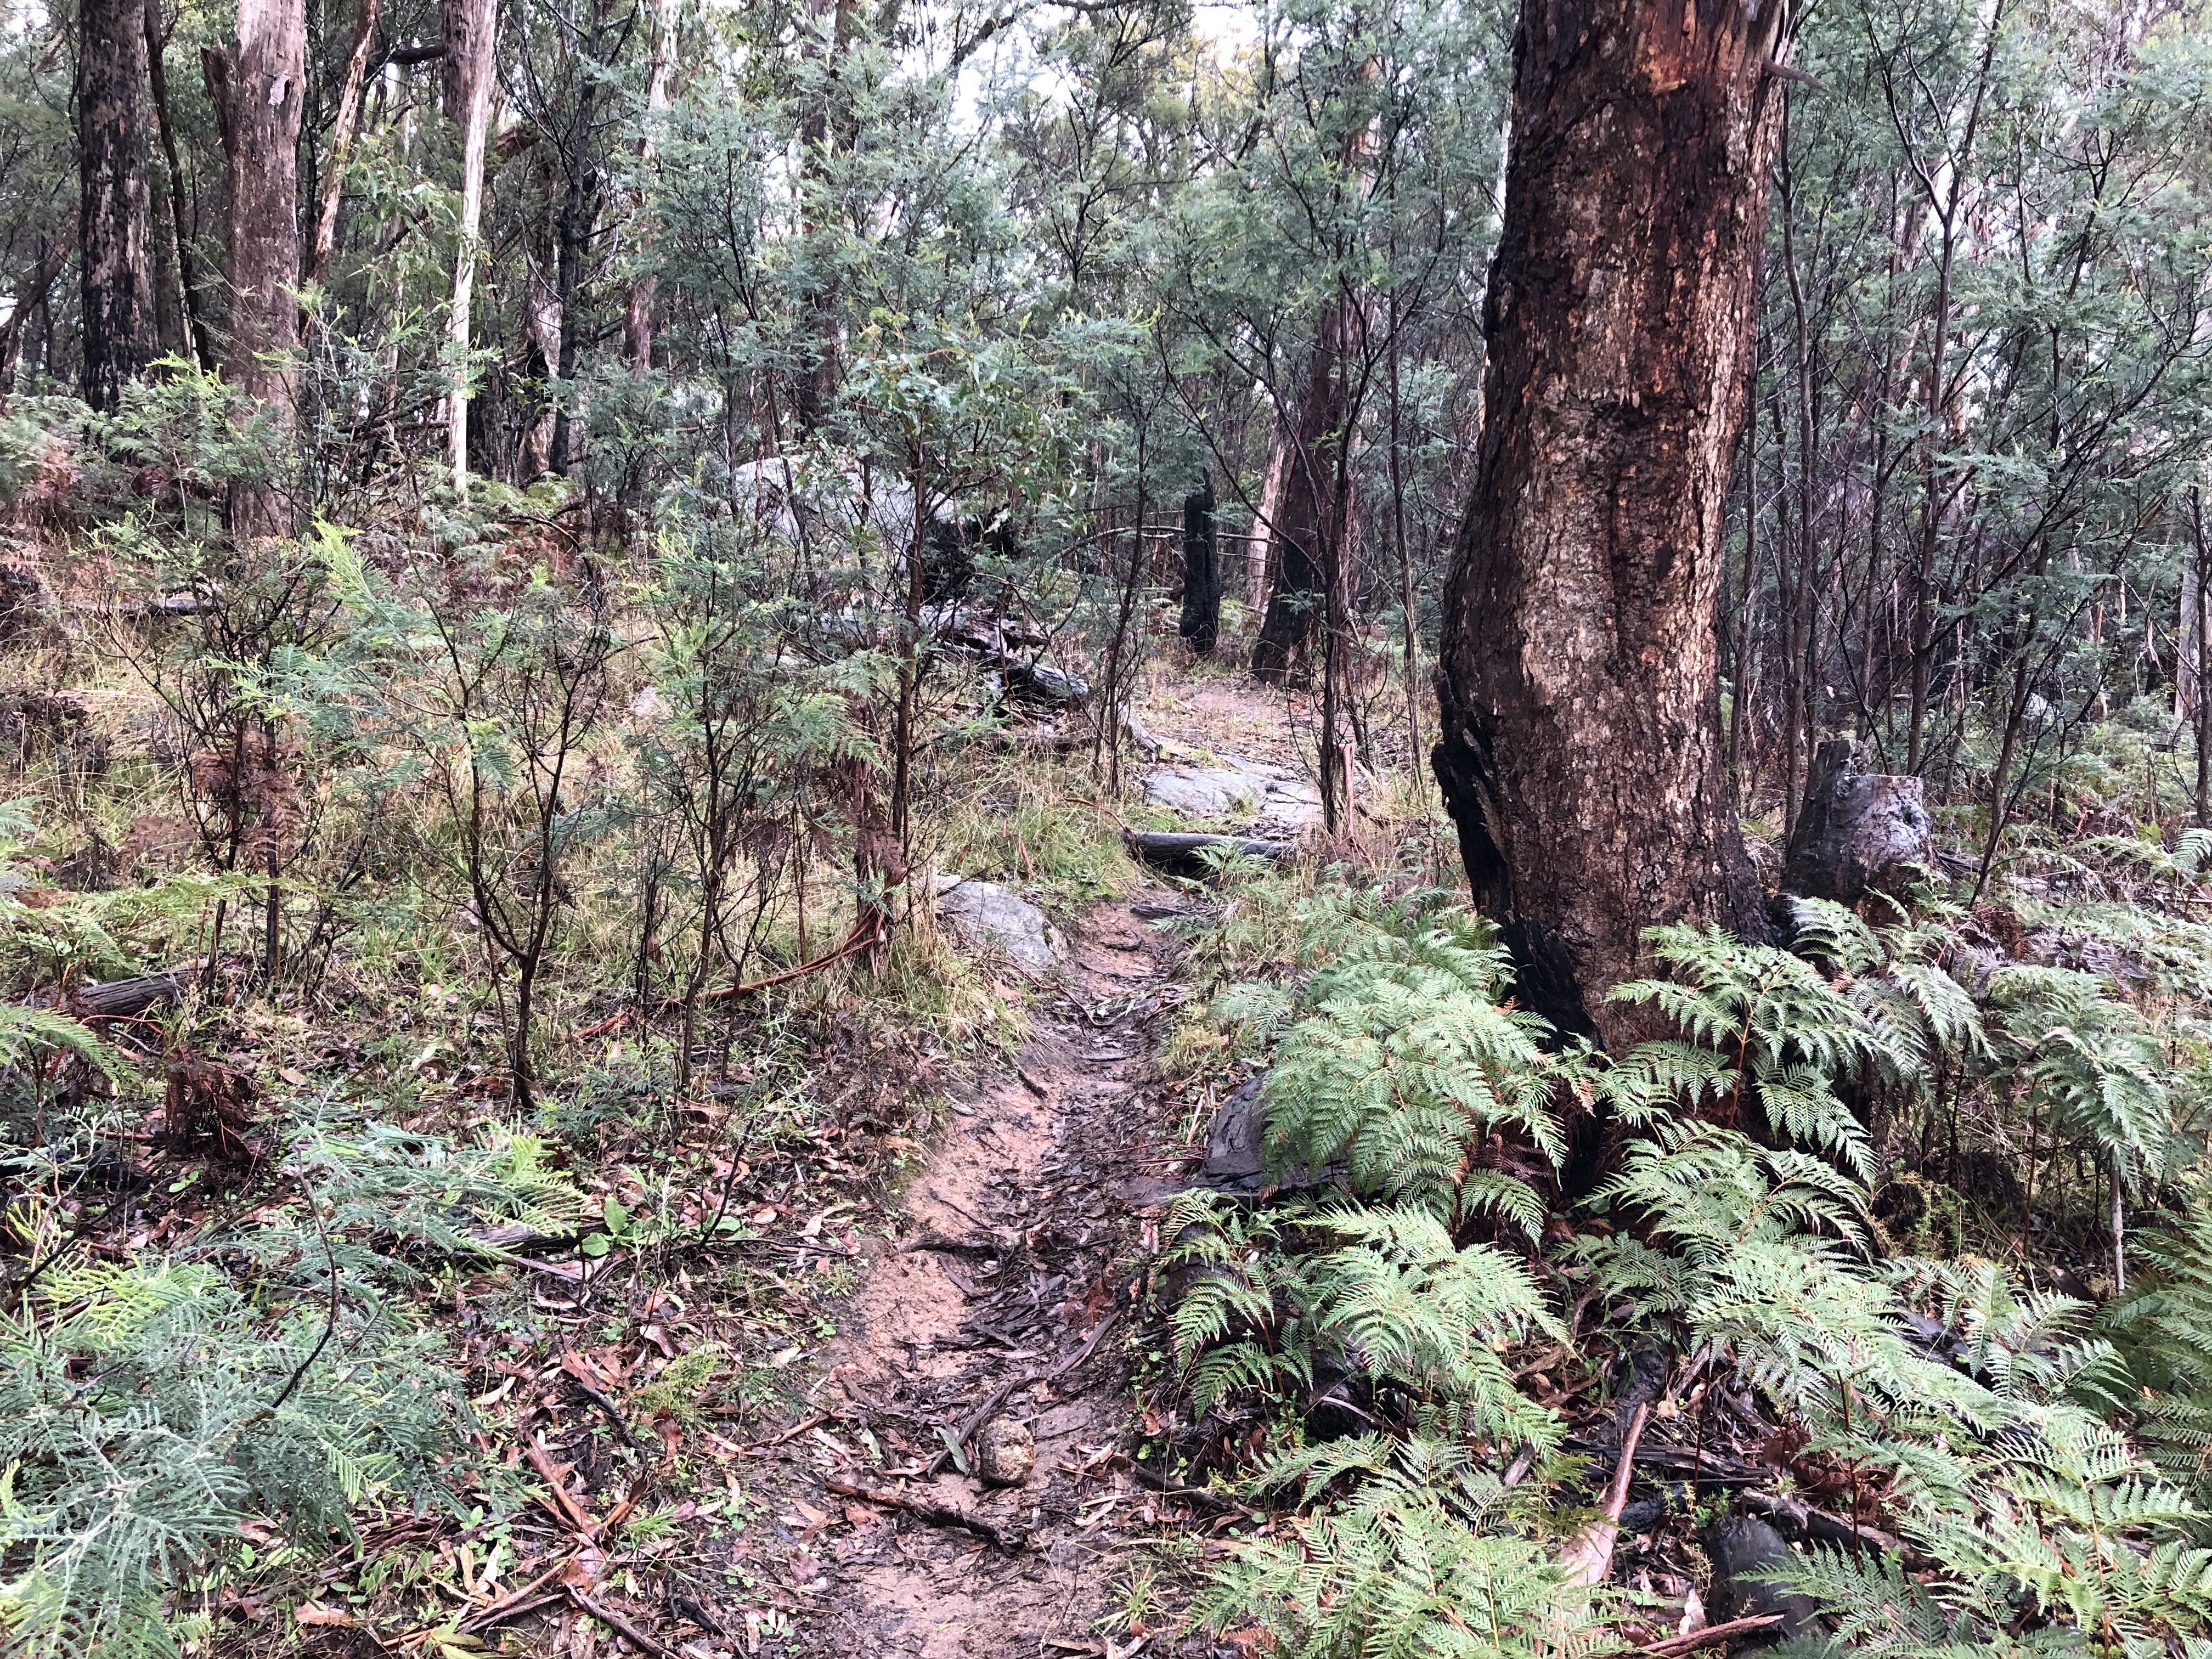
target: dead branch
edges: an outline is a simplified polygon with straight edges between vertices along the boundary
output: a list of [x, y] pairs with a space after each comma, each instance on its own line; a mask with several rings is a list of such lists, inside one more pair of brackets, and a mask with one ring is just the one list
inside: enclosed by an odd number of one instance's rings
[[964, 1529], [989, 1540], [1009, 1553], [1019, 1553], [1027, 1544], [1022, 1534], [1010, 1533], [974, 1512], [882, 1489], [868, 1487], [834, 1476], [825, 1477], [824, 1485], [832, 1492], [907, 1513], [928, 1523]]

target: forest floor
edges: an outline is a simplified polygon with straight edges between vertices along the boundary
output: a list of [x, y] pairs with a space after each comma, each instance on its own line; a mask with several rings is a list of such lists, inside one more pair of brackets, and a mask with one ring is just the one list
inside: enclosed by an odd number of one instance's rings
[[[889, 1237], [875, 1243], [805, 1414], [785, 1429], [752, 1479], [772, 1517], [766, 1552], [793, 1599], [801, 1651], [928, 1656], [1131, 1653], [1093, 1633], [1101, 1613], [1129, 1576], [1138, 1540], [1158, 1523], [1158, 1503], [1132, 1477], [1122, 1445], [1130, 1415], [1127, 1340], [1139, 1257], [1157, 1248], [1158, 1204], [1186, 1154], [1150, 1077], [1181, 988], [1173, 981], [1172, 941], [1149, 923], [1176, 908], [1172, 894], [1150, 890], [1090, 908], [1072, 927], [1063, 981], [1012, 1068], [963, 1101], [905, 1197]], [[946, 1442], [994, 1417], [1024, 1426], [1034, 1438], [1035, 1471], [1023, 1485], [993, 1486], [951, 1465]], [[899, 1505], [877, 1504], [843, 1488], [890, 1492]], [[886, 1467], [868, 1470], [860, 1448], [871, 1440]]]

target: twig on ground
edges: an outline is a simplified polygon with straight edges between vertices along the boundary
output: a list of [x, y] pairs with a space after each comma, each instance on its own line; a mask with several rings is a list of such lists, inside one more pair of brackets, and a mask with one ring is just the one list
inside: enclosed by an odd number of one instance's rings
[[523, 1445], [526, 1459], [550, 1491], [551, 1501], [560, 1516], [588, 1541], [596, 1539], [600, 1530], [599, 1523], [580, 1508], [567, 1491], [559, 1475], [555, 1473], [544, 1448], [535, 1434]]
[[[1001, 1382], [985, 1400], [980, 1407], [963, 1421], [953, 1438], [956, 1443], [963, 1445], [1013, 1393], [1026, 1385], [1039, 1380], [1039, 1373], [1026, 1372]], [[931, 1477], [939, 1474], [952, 1456], [951, 1446], [939, 1451], [926, 1468], [926, 1475]]]
[[867, 1487], [835, 1476], [825, 1477], [824, 1485], [832, 1492], [905, 1512], [929, 1523], [962, 1528], [989, 1540], [1009, 1553], [1020, 1553], [1027, 1540], [1019, 1534], [1010, 1533], [985, 1518], [970, 1511], [878, 1488]]
[[[695, 1000], [699, 1003], [718, 1002], [752, 994], [816, 971], [882, 940], [887, 927], [880, 914], [866, 917], [837, 948], [825, 955], [759, 980], [735, 984], [701, 994]], [[587, 1040], [611, 1033], [626, 1026], [641, 1012], [638, 1005], [634, 1004], [597, 1023], [572, 1033], [572, 1040]], [[664, 1014], [683, 1007], [685, 1000], [683, 996], [664, 997], [652, 1006], [652, 1012]]]
[[562, 1369], [576, 1386], [609, 1419], [629, 1447], [641, 1455], [650, 1455], [630, 1427], [619, 1407], [611, 1398], [584, 1374], [581, 1363], [573, 1352], [563, 1352], [561, 1362]]
[[1598, 1659], [1619, 1659], [1619, 1656], [1635, 1655], [1645, 1659], [1669, 1659], [1705, 1646], [1768, 1628], [1782, 1620], [1784, 1614], [1771, 1613], [1740, 1618], [1644, 1646], [1610, 1650]]
[[607, 1607], [574, 1586], [568, 1586], [566, 1593], [580, 1610], [605, 1625], [644, 1652], [661, 1656], [672, 1656], [674, 1651], [623, 1616]]
[[[522, 1614], [524, 1603], [530, 1601], [550, 1581], [564, 1571], [576, 1558], [573, 1554], [562, 1556], [526, 1583], [461, 1619], [459, 1627], [465, 1632], [473, 1629], [484, 1629]], [[557, 1589], [549, 1593], [554, 1598], [563, 1593]]]
[[896, 1254], [923, 1252], [947, 1254], [981, 1258], [1002, 1256], [1010, 1253], [1010, 1247], [998, 1243], [966, 1241], [951, 1238], [939, 1232], [930, 1231], [898, 1248]]
[[1250, 1518], [1255, 1513], [1240, 1502], [1210, 1489], [1180, 1485], [1131, 1458], [1125, 1462], [1138, 1480], [1164, 1497], [1194, 1504], [1218, 1513]]
[[[1006, 1399], [1024, 1387], [1035, 1382], [1054, 1381], [1083, 1364], [1095, 1350], [1108, 1328], [1117, 1322], [1120, 1310], [1113, 1310], [1101, 1318], [1076, 1353], [1047, 1371], [1028, 1371], [1001, 1383], [962, 1425], [955, 1438], [963, 1446], [1003, 1403]], [[940, 1473], [951, 1458], [951, 1449], [939, 1451], [926, 1468], [927, 1475], [933, 1477]]]
[[1621, 1516], [1633, 1469], [1636, 1449], [1650, 1415], [1649, 1405], [1638, 1405], [1623, 1437], [1611, 1486], [1600, 1516], [1562, 1551], [1558, 1559], [1570, 1585], [1592, 1587], [1603, 1583], [1608, 1575]]

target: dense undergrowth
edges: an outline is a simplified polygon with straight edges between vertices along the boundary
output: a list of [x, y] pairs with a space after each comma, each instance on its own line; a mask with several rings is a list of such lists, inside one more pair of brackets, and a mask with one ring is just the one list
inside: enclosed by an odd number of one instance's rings
[[[459, 1655], [509, 1639], [465, 1620], [559, 1558], [566, 1485], [627, 1494], [591, 1527], [598, 1575], [636, 1594], [708, 1574], [751, 1613], [753, 1648], [780, 1627], [744, 1534], [756, 1501], [714, 1457], [786, 1410], [889, 1188], [902, 1176], [945, 1087], [1022, 1036], [1032, 989], [992, 951], [956, 947], [927, 902], [934, 871], [999, 878], [1063, 910], [1132, 881], [1112, 814], [1088, 805], [1087, 733], [1066, 734], [965, 659], [921, 648], [880, 533], [840, 520], [801, 547], [773, 527], [667, 519], [649, 545], [592, 529], [558, 493], [483, 489], [469, 508], [343, 491], [310, 536], [238, 548], [222, 526], [222, 495], [259, 477], [219, 383], [185, 376], [134, 392], [115, 421], [21, 399], [1, 441], [18, 550], [37, 554], [37, 599], [0, 642], [11, 744], [0, 823], [0, 1632], [24, 1654], [277, 1651], [371, 1636]], [[973, 578], [976, 603], [1014, 590], [989, 568]], [[1068, 586], [1079, 643], [1092, 599]]]
[[[1587, 1652], [1668, 1638], [1723, 1611], [1778, 1612], [1796, 1651], [2197, 1653], [2212, 1637], [2212, 1357], [2205, 1324], [2212, 1233], [2203, 1182], [2202, 933], [2180, 906], [2109, 893], [2148, 864], [2166, 897], [2191, 897], [2201, 837], [2166, 855], [2148, 843], [2068, 848], [2075, 893], [2020, 871], [1972, 908], [1938, 888], [1868, 907], [1880, 920], [1801, 900], [1787, 951], [1680, 926], [1652, 935], [1665, 975], [1613, 993], [1664, 1018], [1657, 1036], [1614, 1060], [1558, 1038], [1511, 1005], [1510, 968], [1490, 929], [1437, 890], [1247, 875], [1200, 945], [1227, 986], [1178, 1044], [1192, 1085], [1258, 1088], [1273, 1186], [1260, 1203], [1199, 1191], [1177, 1202], [1160, 1267], [1165, 1364], [1152, 1386], [1157, 1443], [1185, 1478], [1212, 1472], [1277, 1517], [1200, 1589], [1199, 1616], [1290, 1655]], [[1588, 1570], [1592, 1509], [1636, 1408], [1647, 1459], [1631, 1492], [1654, 1494], [1595, 1574]], [[1795, 1547], [1727, 1579], [1723, 1528], [1744, 1512], [1784, 1519]], [[1575, 1185], [1572, 1146], [1596, 1143], [1599, 1179]]]

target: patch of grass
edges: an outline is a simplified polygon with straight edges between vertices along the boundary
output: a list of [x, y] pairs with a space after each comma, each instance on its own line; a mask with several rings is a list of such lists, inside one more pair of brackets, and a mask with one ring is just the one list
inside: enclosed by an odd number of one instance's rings
[[1085, 781], [1065, 775], [1007, 781], [1003, 795], [986, 790], [952, 808], [946, 819], [939, 860], [948, 871], [995, 878], [1037, 894], [1048, 907], [1072, 907], [1127, 892], [1139, 884], [1141, 873], [1123, 848], [1116, 814], [1092, 803]]

